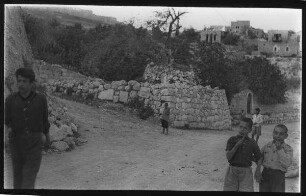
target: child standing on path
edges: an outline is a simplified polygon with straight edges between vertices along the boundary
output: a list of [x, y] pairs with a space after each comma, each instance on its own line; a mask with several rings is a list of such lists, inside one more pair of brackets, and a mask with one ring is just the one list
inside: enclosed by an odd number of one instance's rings
[[253, 123], [252, 138], [253, 139], [254, 139], [254, 135], [256, 135], [256, 143], [258, 143], [259, 138], [261, 134], [261, 126], [263, 122], [263, 118], [261, 114], [260, 113], [260, 109], [258, 108], [256, 108], [256, 111], [254, 115], [253, 116], [253, 120], [252, 118]]
[[164, 105], [164, 109], [162, 114], [161, 117], [161, 123], [163, 128], [163, 132], [161, 133], [168, 135], [169, 120], [170, 116], [170, 108], [168, 107], [168, 103], [165, 103]]
[[[286, 126], [281, 124], [275, 126], [273, 133], [273, 141], [270, 142], [263, 146], [262, 151], [263, 156], [257, 166], [255, 176], [256, 181], [259, 182], [259, 192], [285, 192], [285, 173], [292, 162], [293, 158], [293, 151], [292, 147], [283, 141], [288, 137], [288, 130]], [[264, 168], [261, 174], [261, 164], [262, 164]]]
[[254, 191], [253, 182], [253, 175], [251, 165], [252, 167], [253, 154], [255, 158], [255, 161], [259, 161], [261, 157], [260, 149], [254, 140], [248, 137], [248, 135], [251, 131], [252, 125], [252, 120], [249, 118], [243, 118], [240, 122], [239, 129], [239, 133], [237, 136], [233, 136], [227, 141], [226, 154], [229, 164], [226, 174], [224, 184], [224, 191], [245, 191], [252, 192]]

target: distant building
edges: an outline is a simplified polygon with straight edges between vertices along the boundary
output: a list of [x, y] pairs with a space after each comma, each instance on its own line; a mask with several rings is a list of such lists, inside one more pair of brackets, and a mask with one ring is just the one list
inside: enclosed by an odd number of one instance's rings
[[204, 30], [200, 31], [200, 40], [209, 43], [213, 43], [218, 42], [216, 43], [221, 43], [222, 36], [224, 35], [226, 27], [225, 26], [217, 25], [213, 25], [208, 28], [204, 28]]
[[237, 21], [233, 22], [232, 20], [231, 25], [231, 27], [230, 31], [233, 32], [241, 34], [245, 32], [249, 27], [250, 29], [250, 21]]
[[292, 56], [296, 55], [297, 56], [299, 55], [300, 45], [300, 36], [293, 32], [294, 31], [286, 30], [271, 30], [269, 31], [268, 32], [268, 40], [259, 42], [258, 46], [258, 50], [260, 53], [264, 53], [269, 55], [282, 56]]
[[298, 31], [300, 32], [296, 32], [298, 33], [296, 34], [300, 36], [300, 41], [299, 52], [299, 56], [302, 56], [302, 31]]

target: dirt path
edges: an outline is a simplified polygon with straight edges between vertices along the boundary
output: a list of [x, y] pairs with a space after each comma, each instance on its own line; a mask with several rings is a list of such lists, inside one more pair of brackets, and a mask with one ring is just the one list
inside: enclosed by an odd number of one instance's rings
[[[222, 191], [223, 182], [227, 163], [225, 156], [225, 145], [228, 138], [236, 133], [236, 131], [190, 130], [183, 130], [170, 128], [168, 136], [162, 135], [159, 123], [153, 120], [143, 121], [128, 113], [112, 112], [107, 112], [101, 108], [96, 108], [70, 101], [62, 100], [71, 116], [81, 125], [79, 133], [89, 141], [84, 145], [79, 147], [72, 151], [59, 154], [55, 153], [44, 156], [37, 179], [36, 187], [40, 189], [84, 189], [139, 190], [179, 190], [202, 191]], [[296, 153], [300, 150], [299, 144], [300, 130], [298, 123], [292, 123], [287, 125], [292, 132], [288, 139], [288, 143], [293, 146]], [[299, 178], [286, 179], [286, 191], [291, 192], [299, 191]], [[263, 126], [263, 135], [260, 139], [259, 144], [261, 146], [270, 140], [273, 125]], [[5, 158], [5, 187], [10, 188], [12, 183], [10, 179], [11, 175], [8, 157]], [[258, 184], [255, 182], [255, 191], [258, 191]]]

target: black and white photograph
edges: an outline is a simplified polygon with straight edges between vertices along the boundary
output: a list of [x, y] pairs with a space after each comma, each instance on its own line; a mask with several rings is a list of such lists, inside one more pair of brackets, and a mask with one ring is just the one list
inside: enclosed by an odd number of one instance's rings
[[4, 4], [4, 149], [4, 193], [11, 193], [16, 190], [106, 190], [167, 191], [266, 192], [301, 193], [301, 132], [302, 76], [302, 8], [242, 7], [194, 7], [87, 5], [24, 4]]

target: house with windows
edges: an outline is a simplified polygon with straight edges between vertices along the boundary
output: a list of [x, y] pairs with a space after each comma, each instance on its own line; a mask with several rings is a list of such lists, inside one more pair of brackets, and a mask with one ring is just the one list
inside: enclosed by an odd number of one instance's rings
[[213, 43], [218, 42], [216, 43], [221, 43], [222, 37], [224, 36], [226, 28], [225, 26], [217, 25], [213, 25], [208, 28], [204, 28], [204, 30], [200, 31], [200, 40], [209, 43]]
[[246, 32], [246, 30], [250, 28], [250, 21], [232, 21], [231, 24], [230, 32], [241, 34], [242, 34]]
[[300, 45], [300, 35], [299, 35], [294, 32], [290, 30], [269, 30], [267, 34], [268, 34], [268, 40], [266, 41], [259, 42], [258, 47], [258, 51], [262, 54], [264, 54], [276, 56], [297, 56], [299, 55]]

